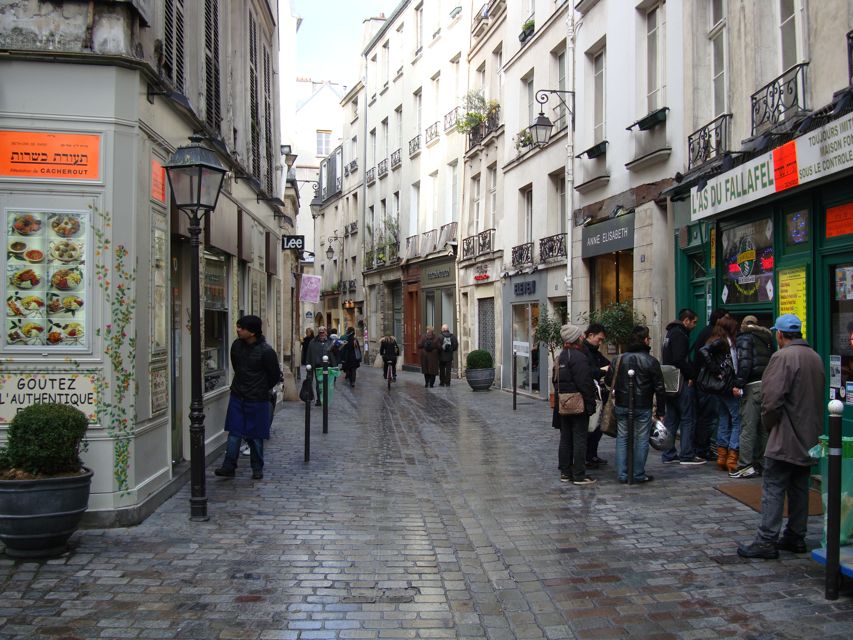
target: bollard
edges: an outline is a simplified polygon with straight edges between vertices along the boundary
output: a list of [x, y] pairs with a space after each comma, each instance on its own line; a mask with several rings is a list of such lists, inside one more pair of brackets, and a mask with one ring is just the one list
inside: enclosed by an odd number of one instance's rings
[[328, 431], [328, 391], [329, 369], [329, 357], [325, 354], [322, 359], [323, 363], [323, 397], [322, 401], [323, 407], [323, 425], [322, 432], [327, 435]]
[[516, 410], [517, 406], [517, 350], [513, 350], [512, 375], [512, 386], [513, 406], [513, 410]]
[[634, 382], [635, 372], [632, 368], [627, 371], [629, 377], [628, 382], [628, 389], [629, 393], [628, 400], [627, 442], [627, 472], [628, 476], [627, 481], [629, 485], [634, 484], [634, 452], [635, 436], [634, 413], [635, 409]]
[[[310, 426], [311, 404], [312, 399], [309, 397], [305, 403], [304, 439], [304, 462], [309, 462], [310, 456]], [[313, 371], [311, 365], [306, 365], [306, 381], [310, 382], [311, 385], [314, 386], [314, 380]]]
[[842, 417], [844, 406], [840, 400], [834, 400], [828, 403], [829, 415], [828, 452], [826, 536], [826, 555], [825, 598], [829, 600], [838, 600], [840, 573], [840, 525], [842, 441]]

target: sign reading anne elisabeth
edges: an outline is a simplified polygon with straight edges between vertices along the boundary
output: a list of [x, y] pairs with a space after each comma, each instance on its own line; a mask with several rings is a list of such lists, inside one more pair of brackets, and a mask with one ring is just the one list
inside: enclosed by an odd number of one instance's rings
[[70, 373], [14, 374], [0, 376], [0, 424], [8, 424], [19, 410], [33, 404], [52, 403], [70, 404], [85, 413], [90, 423], [96, 422], [97, 395], [95, 381], [96, 376], [91, 374]]
[[96, 181], [100, 179], [100, 135], [6, 130], [1, 130], [0, 135], [0, 177], [54, 180], [75, 180]]
[[587, 258], [633, 248], [634, 242], [635, 213], [631, 213], [590, 225], [582, 227], [582, 257]]

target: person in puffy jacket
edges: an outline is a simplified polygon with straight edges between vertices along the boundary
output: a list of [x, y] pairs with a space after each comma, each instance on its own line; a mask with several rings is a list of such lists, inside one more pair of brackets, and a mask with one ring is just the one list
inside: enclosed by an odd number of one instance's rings
[[224, 428], [229, 433], [224, 461], [215, 471], [215, 476], [234, 477], [238, 459], [241, 440], [246, 439], [250, 449], [250, 464], [253, 471], [252, 478], [258, 480], [263, 479], [263, 440], [269, 439], [273, 405], [271, 401], [273, 389], [283, 378], [276, 351], [266, 342], [262, 332], [262, 321], [258, 316], [248, 315], [239, 319], [236, 324], [238, 338], [231, 345], [230, 356], [234, 374]]
[[355, 335], [355, 327], [349, 327], [346, 332], [345, 336], [345, 340], [340, 350], [341, 363], [342, 369], [345, 374], [345, 378], [349, 383], [351, 387], [355, 387], [357, 369], [359, 368], [362, 355], [360, 345]]
[[[611, 392], [615, 394], [615, 413], [617, 420], [616, 464], [619, 481], [624, 483], [628, 481], [627, 457], [628, 439], [629, 389], [629, 370], [634, 370], [634, 473], [633, 482], [640, 483], [650, 482], [654, 478], [644, 472], [649, 450], [649, 441], [653, 409], [657, 410], [657, 419], [665, 418], [665, 389], [660, 363], [650, 352], [650, 337], [648, 327], [638, 324], [633, 330], [625, 353], [620, 356], [605, 377], [606, 383], [613, 388]], [[614, 377], [616, 381], [615, 387], [613, 383]]]
[[558, 452], [558, 465], [561, 473], [560, 478], [561, 482], [569, 482], [581, 486], [594, 484], [596, 480], [586, 475], [586, 442], [588, 431], [589, 417], [596, 412], [596, 393], [588, 358], [582, 349], [583, 332], [581, 328], [570, 324], [562, 325], [560, 334], [564, 346], [554, 363], [552, 379], [555, 388], [556, 400], [555, 404], [559, 406], [559, 393], [581, 393], [585, 411], [576, 415], [559, 415], [560, 441]]
[[742, 320], [741, 331], [736, 338], [736, 347], [738, 367], [735, 375], [734, 386], [735, 393], [740, 393], [739, 407], [741, 422], [741, 428], [737, 468], [728, 474], [733, 478], [750, 478], [760, 474], [753, 461], [762, 459], [768, 435], [761, 422], [760, 417], [762, 397], [762, 376], [775, 350], [770, 330], [759, 325], [755, 315], [747, 315]]
[[400, 348], [394, 336], [389, 334], [381, 339], [379, 353], [383, 362], [383, 377], [387, 379], [387, 366], [390, 362], [392, 379], [396, 382], [396, 367], [397, 359], [400, 354]]
[[421, 370], [424, 376], [425, 383], [425, 387], [434, 387], [435, 379], [439, 372], [439, 350], [441, 346], [441, 341], [435, 334], [432, 326], [427, 326], [425, 334], [418, 343], [417, 347], [420, 352]]

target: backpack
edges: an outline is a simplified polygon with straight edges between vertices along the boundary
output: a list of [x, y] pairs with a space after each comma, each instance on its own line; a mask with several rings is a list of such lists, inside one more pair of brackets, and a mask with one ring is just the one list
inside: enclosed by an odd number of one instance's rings
[[450, 337], [448, 336], [443, 337], [442, 350], [445, 352], [451, 352], [452, 350], [452, 341]]

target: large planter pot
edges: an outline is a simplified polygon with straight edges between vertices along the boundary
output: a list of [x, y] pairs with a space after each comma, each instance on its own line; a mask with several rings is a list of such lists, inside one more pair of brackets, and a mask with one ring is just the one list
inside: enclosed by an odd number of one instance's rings
[[495, 368], [484, 368], [482, 369], [466, 369], [465, 376], [470, 387], [475, 391], [489, 390], [494, 382], [495, 376]]
[[93, 471], [84, 468], [84, 473], [80, 475], [30, 480], [0, 480], [0, 540], [5, 546], [5, 554], [15, 558], [33, 558], [59, 555], [65, 551], [68, 539], [76, 530], [83, 515], [87, 508]]

